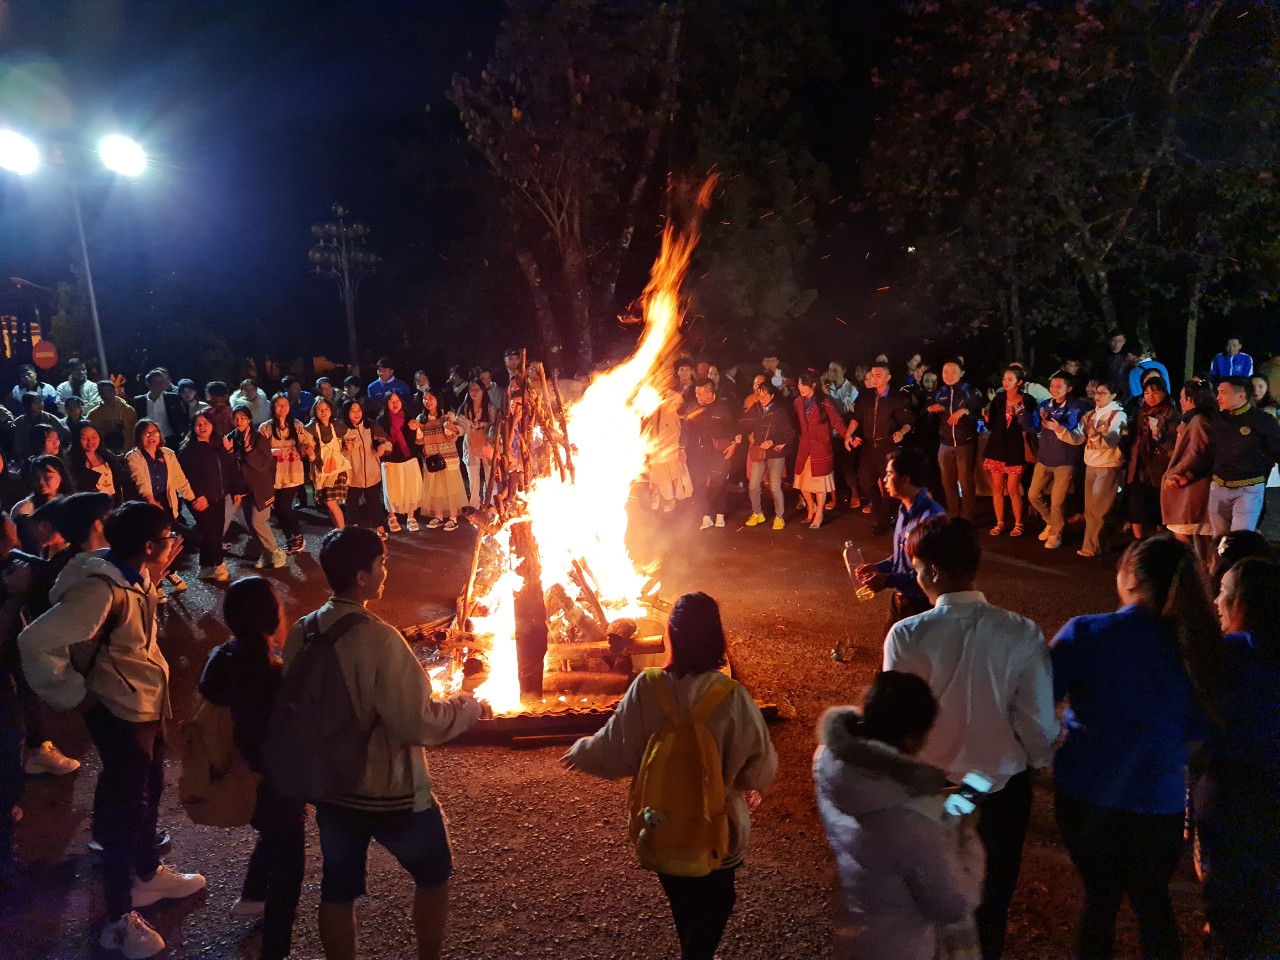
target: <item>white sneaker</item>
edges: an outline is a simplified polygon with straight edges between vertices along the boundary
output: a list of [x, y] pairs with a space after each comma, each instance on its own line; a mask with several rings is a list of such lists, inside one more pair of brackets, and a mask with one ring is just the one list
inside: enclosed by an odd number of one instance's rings
[[699, 529], [704, 530], [712, 528], [714, 525], [710, 515], [704, 515]]
[[28, 750], [23, 772], [33, 775], [51, 774], [56, 775], [63, 775], [71, 773], [80, 768], [80, 762], [61, 753], [51, 741], [45, 741], [37, 748]]
[[140, 960], [154, 956], [165, 949], [165, 943], [161, 935], [134, 911], [125, 915], [115, 922], [105, 926], [98, 941], [102, 947], [111, 950], [119, 951], [126, 960]]
[[1046, 527], [1042, 529], [1038, 535], [1038, 540], [1043, 541], [1050, 540], [1053, 536], [1053, 531], [1051, 527], [1046, 526]]
[[239, 898], [233, 904], [229, 912], [231, 917], [237, 919], [250, 919], [263, 917], [265, 909], [265, 901], [261, 901]]
[[272, 552], [270, 559], [270, 566], [277, 569], [286, 567], [288, 563], [288, 556], [286, 552], [282, 550], [276, 550]]
[[1046, 539], [1044, 545], [1045, 549], [1051, 550], [1060, 548], [1062, 545], [1062, 538], [1055, 536]]
[[415, 516], [409, 516], [406, 521], [405, 528], [409, 532], [419, 532], [419, 524]]
[[714, 526], [718, 528], [724, 528], [726, 524], [725, 523], [725, 519], [723, 514], [717, 514], [715, 520]]
[[135, 908], [148, 906], [162, 899], [180, 899], [196, 893], [203, 889], [206, 885], [205, 877], [197, 873], [188, 874], [178, 873], [162, 863], [152, 878], [147, 882], [135, 877], [132, 886], [132, 903]]

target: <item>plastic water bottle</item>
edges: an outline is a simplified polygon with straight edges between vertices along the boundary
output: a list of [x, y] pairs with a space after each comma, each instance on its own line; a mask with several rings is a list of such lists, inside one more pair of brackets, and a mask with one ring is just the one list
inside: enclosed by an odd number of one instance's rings
[[844, 543], [843, 558], [849, 578], [855, 590], [855, 594], [859, 602], [866, 602], [874, 599], [875, 593], [871, 588], [859, 582], [855, 575], [855, 571], [866, 563], [862, 550], [850, 539]]

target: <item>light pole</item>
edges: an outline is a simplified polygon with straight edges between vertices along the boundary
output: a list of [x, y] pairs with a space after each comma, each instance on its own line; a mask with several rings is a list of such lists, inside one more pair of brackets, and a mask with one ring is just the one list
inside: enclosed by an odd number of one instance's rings
[[[117, 134], [105, 136], [99, 143], [98, 154], [104, 167], [116, 174], [132, 178], [145, 172], [148, 162], [145, 152], [139, 144], [127, 137]], [[79, 196], [79, 187], [72, 174], [68, 179], [72, 197], [80, 249], [101, 376], [110, 376], [96, 299]], [[12, 130], [0, 130], [0, 168], [22, 176], [33, 174], [40, 166], [40, 150], [32, 140]]]
[[374, 272], [381, 259], [379, 255], [367, 247], [368, 229], [363, 223], [347, 223], [348, 210], [338, 202], [330, 208], [335, 221], [314, 224], [310, 230], [318, 242], [309, 252], [308, 258], [313, 265], [313, 273], [328, 273], [335, 281], [345, 308], [350, 362], [353, 374], [358, 374], [360, 369], [355, 313], [355, 304], [360, 282], [370, 273]]

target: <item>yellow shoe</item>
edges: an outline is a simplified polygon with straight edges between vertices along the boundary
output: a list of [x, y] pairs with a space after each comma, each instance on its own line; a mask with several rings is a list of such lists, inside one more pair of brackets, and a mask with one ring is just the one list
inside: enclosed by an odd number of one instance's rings
[[771, 528], [776, 531], [784, 529], [785, 525], [785, 521], [780, 517], [775, 517]]
[[745, 523], [745, 526], [752, 527], [765, 522], [765, 517], [760, 514], [752, 514]]

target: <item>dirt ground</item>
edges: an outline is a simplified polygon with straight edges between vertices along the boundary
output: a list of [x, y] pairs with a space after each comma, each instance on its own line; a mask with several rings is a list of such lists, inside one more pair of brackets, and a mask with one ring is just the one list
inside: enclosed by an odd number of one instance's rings
[[[741, 528], [742, 508], [728, 529], [698, 533], [691, 518], [640, 519], [641, 549], [663, 558], [664, 594], [703, 589], [721, 600], [736, 674], [760, 701], [777, 703], [790, 718], [771, 727], [781, 764], [778, 779], [755, 818], [752, 846], [738, 881], [739, 901], [720, 952], [721, 957], [766, 960], [830, 957], [834, 873], [813, 799], [810, 769], [816, 721], [829, 704], [856, 702], [878, 666], [886, 609], [884, 598], [861, 605], [854, 600], [838, 556], [843, 541], [854, 538], [872, 560], [888, 551], [888, 538], [871, 538], [868, 518], [842, 512], [818, 532], [793, 522], [783, 531]], [[556, 764], [562, 748], [446, 747], [430, 750], [432, 777], [450, 822], [456, 867], [446, 956], [453, 958], [666, 958], [678, 955], [673, 930], [657, 880], [635, 866], [625, 838], [625, 786], [567, 773]], [[63, 715], [54, 721], [55, 740], [85, 766], [70, 778], [28, 780], [10, 887], [0, 898], [0, 957], [65, 959], [118, 956], [97, 948], [101, 906], [96, 859], [85, 848], [97, 762], [77, 715]], [[254, 838], [250, 828], [230, 831], [192, 826], [176, 802], [177, 762], [172, 756], [161, 819], [175, 839], [169, 862], [209, 877], [203, 895], [143, 911], [167, 939], [173, 959], [257, 958], [254, 925], [228, 918]], [[1072, 615], [1109, 609], [1115, 605], [1112, 562], [1078, 559], [1071, 548], [1049, 553], [1032, 538], [989, 540], [980, 586], [991, 600], [1035, 618], [1049, 636]], [[1068, 958], [1081, 897], [1079, 883], [1053, 825], [1049, 787], [1041, 783], [1011, 921], [1007, 956], [1027, 960]], [[400, 626], [424, 622], [450, 609], [465, 577], [472, 535], [426, 531], [392, 540], [391, 580], [379, 613]], [[226, 637], [217, 615], [221, 592], [192, 581], [191, 590], [168, 606], [163, 641], [174, 670], [174, 707], [179, 719], [191, 715], [195, 682], [208, 650]], [[372, 849], [367, 897], [360, 905], [362, 957], [413, 957], [408, 879], [384, 851]], [[313, 824], [309, 830], [307, 877], [295, 933], [294, 958], [321, 957], [315, 924], [321, 862]], [[1200, 891], [1187, 862], [1172, 887], [1187, 957], [1200, 956]], [[314, 559], [272, 573], [298, 616], [326, 596]], [[1135, 929], [1125, 912], [1116, 956], [1137, 956]], [[306, 515], [311, 553], [322, 530], [319, 514]], [[829, 653], [837, 643], [850, 649], [846, 663], [833, 662]]]

